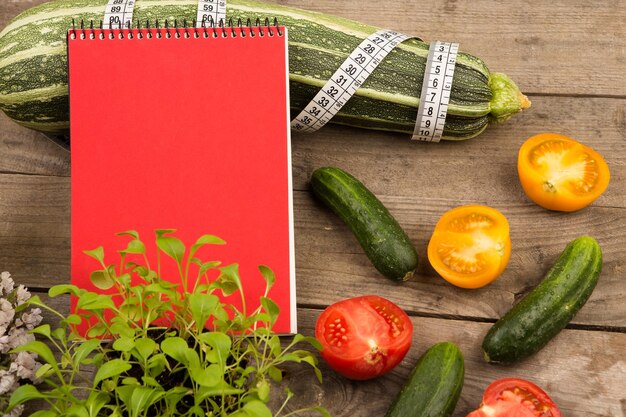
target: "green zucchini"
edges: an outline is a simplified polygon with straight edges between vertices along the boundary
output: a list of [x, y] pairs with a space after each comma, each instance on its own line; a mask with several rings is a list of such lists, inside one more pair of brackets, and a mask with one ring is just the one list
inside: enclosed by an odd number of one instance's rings
[[405, 384], [386, 413], [385, 417], [447, 417], [452, 414], [459, 399], [464, 381], [464, 359], [462, 353], [456, 345], [450, 342], [442, 342], [431, 347], [422, 355]]
[[356, 237], [368, 257], [379, 272], [386, 277], [401, 281], [405, 281], [411, 278], [418, 265], [418, 258], [417, 251], [404, 231], [378, 198], [358, 180], [347, 172], [335, 167], [322, 167], [313, 172], [310, 184], [315, 195], [338, 215], [349, 227]]
[[[0, 109], [19, 124], [52, 134], [67, 133], [69, 126], [66, 33], [73, 19], [98, 22], [103, 18], [107, 0], [57, 0], [31, 8], [14, 18], [0, 33]], [[291, 110], [294, 116], [303, 108], [361, 40], [375, 32], [377, 28], [341, 18], [274, 4], [266, 4], [250, 0], [228, 0], [227, 16], [235, 21], [271, 17], [289, 28], [289, 53]], [[392, 51], [332, 121], [357, 127], [411, 133], [414, 126], [429, 45], [417, 39], [410, 39]], [[479, 135], [491, 123], [505, 120], [521, 109], [528, 107], [530, 103], [513, 82], [503, 74], [492, 73], [480, 59], [466, 53], [460, 53], [457, 60], [448, 113], [444, 131], [444, 139], [466, 139]], [[136, 0], [133, 19], [143, 22], [185, 21], [190, 22], [196, 17], [197, 0]]]
[[540, 284], [536, 287], [500, 319], [488, 332], [482, 343], [485, 361], [495, 363], [513, 363], [530, 356], [542, 348], [567, 325], [590, 296], [597, 283], [602, 267], [602, 251], [596, 240], [587, 236], [582, 236], [569, 243]]

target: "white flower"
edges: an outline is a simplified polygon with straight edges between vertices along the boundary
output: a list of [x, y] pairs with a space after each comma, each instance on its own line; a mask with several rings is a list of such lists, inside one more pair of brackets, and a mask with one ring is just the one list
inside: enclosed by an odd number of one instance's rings
[[0, 394], [5, 394], [12, 391], [16, 389], [18, 385], [16, 375], [8, 371], [4, 370], [0, 370]]
[[20, 417], [22, 414], [25, 407], [23, 404], [22, 404], [13, 408], [10, 413], [6, 413], [1, 417]]
[[7, 338], [3, 337], [0, 338], [0, 352], [6, 353], [10, 350], [23, 345], [31, 341], [35, 340], [35, 336], [33, 334], [27, 333], [26, 329], [22, 328], [11, 328]]
[[21, 319], [16, 320], [16, 326], [20, 326], [24, 325], [29, 330], [31, 330], [37, 326], [42, 321], [41, 310], [40, 308], [34, 308], [29, 311], [22, 314]]
[[17, 305], [19, 306], [25, 302], [29, 299], [31, 295], [24, 285], [19, 285], [16, 292]]
[[4, 298], [0, 298], [0, 336], [4, 335], [11, 324], [13, 319], [15, 315], [15, 310], [12, 304]]
[[6, 295], [13, 291], [14, 287], [14, 282], [9, 272], [5, 271], [1, 273], [0, 274], [0, 291], [4, 295]]
[[28, 352], [20, 352], [13, 356], [13, 360], [9, 368], [9, 372], [14, 372], [19, 378], [24, 379], [28, 379], [36, 383], [36, 373], [40, 366], [42, 365], [34, 359], [36, 359], [35, 355]]

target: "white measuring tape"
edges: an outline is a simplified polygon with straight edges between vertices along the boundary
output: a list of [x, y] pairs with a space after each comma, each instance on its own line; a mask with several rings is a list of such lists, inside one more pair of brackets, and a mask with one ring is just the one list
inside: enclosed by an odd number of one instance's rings
[[457, 43], [436, 42], [431, 43], [426, 66], [415, 127], [412, 139], [417, 140], [436, 142], [440, 141], [443, 131], [450, 97], [458, 47]]
[[[383, 29], [367, 37], [348, 57], [306, 107], [290, 122], [293, 130], [305, 132], [314, 132], [330, 121], [340, 110], [354, 94], [357, 90], [394, 47], [411, 37], [394, 31]], [[448, 106], [458, 44], [448, 44], [445, 54], [440, 50], [442, 62], [439, 61], [439, 55], [433, 60], [437, 48], [442, 42], [432, 43], [429, 53], [420, 100], [416, 131], [411, 139], [434, 141], [438, 141], [442, 133]], [[438, 78], [441, 72], [444, 79]], [[425, 117], [419, 118], [423, 112]], [[439, 124], [439, 116], [443, 118]], [[434, 120], [430, 119], [432, 113]]]
[[103, 28], [114, 29], [112, 28], [130, 27], [132, 24], [132, 19], [135, 0], [109, 0], [105, 8], [105, 13], [103, 21]]
[[[132, 19], [135, 0], [109, 0], [105, 8], [105, 12], [103, 20], [103, 28], [111, 29], [115, 28], [132, 27]], [[211, 26], [218, 27], [225, 24], [226, 12], [226, 0], [198, 0], [196, 27], [206, 27]]]
[[335, 114], [342, 108], [385, 57], [395, 46], [411, 37], [389, 30], [383, 29], [369, 36], [359, 44], [311, 101], [291, 123], [291, 128], [297, 131], [310, 132], [316, 131], [330, 121]]
[[196, 23], [196, 27], [219, 27], [220, 24], [225, 25], [226, 13], [226, 0], [198, 0], [198, 5]]

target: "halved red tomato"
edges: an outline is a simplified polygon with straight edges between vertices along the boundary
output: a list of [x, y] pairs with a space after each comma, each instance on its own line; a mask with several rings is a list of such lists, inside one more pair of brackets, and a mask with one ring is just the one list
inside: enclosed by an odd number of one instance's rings
[[495, 280], [504, 270], [510, 258], [511, 246], [508, 222], [504, 215], [494, 208], [478, 205], [457, 207], [444, 213], [436, 225], [428, 246], [428, 258], [432, 266], [440, 276], [452, 284], [464, 288], [479, 288]]
[[466, 417], [563, 417], [555, 404], [552, 400], [541, 388], [529, 381], [516, 378], [505, 378], [493, 382], [486, 389], [481, 406]]
[[527, 196], [540, 206], [552, 210], [569, 212], [581, 209], [589, 205], [603, 193], [609, 184], [610, 176], [609, 168], [603, 157], [592, 149], [568, 137], [559, 134], [545, 133], [531, 137], [521, 146], [518, 156], [518, 172], [521, 184]]
[[399, 306], [384, 298], [374, 295], [368, 295], [340, 301], [327, 307], [317, 320], [315, 334], [323, 347], [321, 355], [332, 369], [349, 379], [358, 380], [370, 379], [385, 374], [401, 362], [411, 346], [413, 326], [408, 316]]

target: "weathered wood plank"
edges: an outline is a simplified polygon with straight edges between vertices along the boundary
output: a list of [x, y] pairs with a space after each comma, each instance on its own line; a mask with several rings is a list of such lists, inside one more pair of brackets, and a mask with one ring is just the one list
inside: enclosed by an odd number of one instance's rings
[[[480, 346], [490, 324], [432, 318], [412, 317], [414, 332], [412, 348], [399, 366], [386, 375], [372, 381], [360, 382], [350, 381], [336, 374], [320, 359], [324, 379], [321, 386], [306, 366], [288, 367], [284, 381], [296, 394], [289, 406], [290, 410], [313, 405], [326, 406], [334, 417], [367, 417], [382, 416], [403, 384], [420, 355], [433, 344], [443, 341], [451, 341], [459, 346], [465, 357], [466, 376], [461, 398], [452, 417], [464, 417], [480, 403], [483, 391], [490, 382], [503, 377], [516, 377], [530, 380], [538, 384], [550, 394], [564, 414], [573, 417], [616, 417], [626, 415], [626, 393], [623, 389], [623, 378], [626, 371], [626, 363], [623, 353], [626, 348], [626, 334], [594, 331], [564, 330], [536, 355], [518, 364], [509, 366], [494, 366], [483, 362]], [[298, 312], [300, 325], [299, 332], [306, 335], [313, 335], [315, 322], [321, 310], [300, 308]], [[49, 299], [42, 294], [42, 298], [57, 310], [68, 313], [67, 298]], [[58, 323], [57, 317], [46, 313], [44, 320], [48, 323]]]
[[[626, 95], [626, 85], [623, 81], [624, 54], [626, 42], [626, 9], [622, 0], [616, 2], [607, 0], [592, 2], [563, 0], [525, 4], [501, 2], [495, 3], [488, 0], [458, 0], [409, 2], [402, 0], [386, 0], [384, 9], [374, 2], [365, 3], [354, 0], [338, 2], [331, 0], [283, 0], [276, 3], [334, 14], [382, 27], [388, 27], [419, 36], [428, 41], [436, 39], [459, 42], [462, 49], [482, 58], [492, 70], [508, 73], [525, 92], [559, 94]], [[0, 28], [4, 27], [10, 19], [26, 8], [44, 2], [41, 0], [4, 1], [0, 9]]]
[[344, 168], [360, 179], [377, 195], [411, 196], [420, 199], [438, 198], [454, 204], [470, 200], [483, 203], [530, 202], [525, 196], [518, 179], [517, 160], [519, 148], [528, 137], [544, 132], [561, 133], [583, 142], [603, 155], [610, 167], [612, 176], [609, 188], [594, 204], [598, 206], [626, 207], [626, 99], [585, 99], [566, 97], [536, 97], [532, 108], [502, 124], [491, 127], [479, 137], [461, 142], [443, 141], [437, 144], [412, 142], [404, 135], [333, 126], [328, 126], [314, 134], [294, 134], [293, 144], [294, 184], [295, 189], [305, 189], [312, 172], [317, 167], [331, 165]]
[[492, 71], [503, 72], [512, 77], [524, 92], [535, 93], [611, 95], [625, 96], [626, 90], [623, 75], [626, 39], [626, 8], [621, 0], [617, 2], [605, 0], [592, 3], [565, 0], [517, 3], [474, 0], [419, 1], [389, 0], [384, 2], [384, 7], [372, 2], [321, 0], [284, 0], [277, 3], [338, 15], [382, 27], [387, 27], [418, 36], [427, 41], [440, 40], [459, 42], [461, 49], [482, 58]]
[[[373, 381], [363, 382], [351, 382], [337, 375], [322, 364], [325, 379], [320, 387], [305, 369], [287, 377], [288, 383], [293, 384], [297, 402], [293, 406], [319, 402], [328, 407], [334, 417], [352, 416], [367, 417], [382, 416], [404, 382], [420, 355], [436, 342], [449, 341], [456, 343], [461, 349], [465, 357], [466, 375], [462, 394], [453, 416], [464, 417], [479, 404], [484, 390], [490, 382], [503, 377], [516, 377], [531, 380], [544, 388], [555, 401], [564, 415], [575, 417], [622, 417], [626, 415], [626, 394], [623, 383], [626, 372], [626, 364], [623, 353], [626, 348], [626, 334], [569, 330], [564, 330], [541, 351], [532, 357], [516, 365], [502, 367], [485, 364], [480, 347], [483, 338], [489, 328], [489, 324], [427, 318], [412, 318], [414, 326], [413, 346], [403, 362], [389, 374]], [[305, 334], [312, 334], [318, 311], [301, 309], [299, 314], [301, 325], [299, 331]]]
[[70, 157], [69, 152], [46, 138], [43, 134], [16, 124], [0, 111], [0, 173], [18, 173], [57, 176], [70, 176]]
[[[508, 216], [512, 231], [513, 253], [508, 267], [500, 279], [480, 290], [463, 290], [452, 286], [436, 276], [425, 257], [427, 243], [433, 228], [440, 215], [451, 206], [448, 201], [383, 196], [382, 200], [405, 228], [418, 249], [421, 264], [415, 277], [410, 282], [399, 284], [382, 277], [372, 266], [353, 236], [335, 215], [315, 201], [309, 192], [296, 192], [294, 200], [295, 218], [297, 289], [300, 302], [322, 306], [352, 295], [374, 293], [390, 298], [409, 311], [463, 317], [498, 318], [512, 305], [516, 298], [538, 283], [567, 243], [581, 234], [589, 234], [598, 238], [604, 250], [604, 271], [588, 305], [583, 308], [573, 322], [580, 324], [626, 327], [626, 282], [621, 278], [626, 267], [623, 251], [626, 241], [626, 224], [625, 209], [591, 207], [579, 213], [567, 214], [548, 213], [532, 205], [509, 203], [495, 206]], [[3, 220], [0, 236], [0, 264], [24, 281], [27, 286], [42, 288], [69, 281], [69, 178], [10, 175], [0, 175], [0, 216]]]
[[351, 295], [372, 293], [390, 298], [408, 310], [429, 314], [442, 314], [463, 317], [497, 318], [509, 309], [516, 299], [537, 285], [569, 241], [583, 234], [594, 236], [599, 240], [604, 252], [604, 268], [600, 281], [587, 305], [575, 317], [574, 322], [582, 324], [601, 324], [611, 326], [626, 326], [626, 306], [624, 302], [626, 295], [626, 284], [622, 278], [626, 265], [623, 252], [626, 241], [626, 221], [624, 209], [590, 208], [581, 213], [567, 215], [548, 213], [531, 206], [493, 205], [508, 217], [511, 226], [512, 254], [508, 267], [497, 281], [479, 290], [464, 290], [449, 285], [434, 272], [426, 259], [426, 248], [435, 224], [441, 215], [451, 207], [447, 201], [411, 199], [406, 197], [381, 199], [405, 229], [417, 248], [421, 263], [413, 279], [405, 283], [392, 282], [377, 273], [348, 229], [339, 218], [308, 196], [298, 194], [295, 200], [297, 286], [300, 299], [318, 305], [334, 302]]

